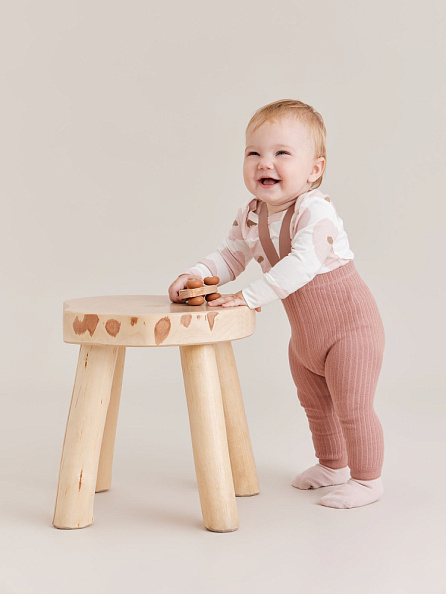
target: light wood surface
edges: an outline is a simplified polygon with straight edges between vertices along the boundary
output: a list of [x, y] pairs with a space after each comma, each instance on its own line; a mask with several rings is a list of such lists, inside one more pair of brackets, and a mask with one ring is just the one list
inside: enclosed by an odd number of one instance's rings
[[238, 373], [231, 343], [226, 341], [214, 345], [215, 350], [224, 409], [226, 429], [235, 492], [237, 496], [250, 496], [258, 494], [260, 490], [255, 461], [251, 444]]
[[99, 459], [104, 428], [111, 391], [118, 348], [99, 345], [81, 345], [75, 382], [67, 424], [62, 455], [53, 524], [58, 528], [81, 528], [93, 524], [93, 507]]
[[110, 401], [107, 414], [100, 454], [96, 487], [96, 492], [102, 492], [110, 489], [112, 480], [112, 470], [114, 449], [117, 425], [120, 401], [124, 368], [126, 347], [118, 347], [118, 352], [111, 391]]
[[208, 530], [216, 532], [225, 532], [237, 530], [239, 524], [227, 440], [223, 407], [215, 351], [213, 345], [180, 346], [181, 361], [189, 416], [195, 467], [204, 525]]
[[167, 296], [123, 295], [86, 298], [69, 300], [64, 303], [63, 318], [63, 338], [65, 342], [77, 344], [101, 344], [125, 346], [174, 346], [213, 343], [240, 339], [252, 335], [255, 329], [255, 311], [246, 306], [230, 307], [215, 306], [210, 308], [206, 303], [200, 306], [172, 303]]
[[199, 296], [203, 296], [214, 293], [220, 293], [218, 285], [204, 285], [201, 287], [190, 289], [184, 289], [180, 290], [178, 295], [180, 299], [187, 299], [191, 297]]

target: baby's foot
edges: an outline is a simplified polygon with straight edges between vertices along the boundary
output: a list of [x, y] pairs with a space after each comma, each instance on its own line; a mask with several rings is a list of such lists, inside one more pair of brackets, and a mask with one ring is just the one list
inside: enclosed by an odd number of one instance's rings
[[318, 463], [297, 476], [292, 482], [293, 486], [300, 489], [311, 489], [347, 483], [350, 477], [350, 472], [348, 466], [340, 469], [332, 469]]
[[351, 479], [339, 489], [331, 492], [323, 497], [319, 502], [322, 505], [335, 508], [351, 508], [363, 506], [377, 501], [383, 495], [383, 486], [381, 477], [373, 480], [365, 480]]

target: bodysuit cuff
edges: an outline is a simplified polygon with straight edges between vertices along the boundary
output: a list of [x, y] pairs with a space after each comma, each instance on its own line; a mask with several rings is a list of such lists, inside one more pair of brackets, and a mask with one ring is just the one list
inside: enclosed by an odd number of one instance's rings
[[244, 289], [242, 291], [243, 296], [249, 308], [253, 309], [270, 303], [280, 299], [277, 294], [271, 286], [264, 278], [260, 278], [249, 285]]

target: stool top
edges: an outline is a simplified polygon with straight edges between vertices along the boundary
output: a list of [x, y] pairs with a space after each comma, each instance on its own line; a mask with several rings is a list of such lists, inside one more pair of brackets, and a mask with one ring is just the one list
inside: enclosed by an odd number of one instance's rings
[[78, 344], [95, 344], [127, 346], [174, 346], [211, 343], [241, 339], [251, 335], [255, 329], [255, 311], [246, 306], [228, 307], [217, 306], [209, 307], [206, 303], [200, 306], [172, 303], [167, 295], [117, 295], [83, 298], [65, 301], [63, 305], [63, 342]]

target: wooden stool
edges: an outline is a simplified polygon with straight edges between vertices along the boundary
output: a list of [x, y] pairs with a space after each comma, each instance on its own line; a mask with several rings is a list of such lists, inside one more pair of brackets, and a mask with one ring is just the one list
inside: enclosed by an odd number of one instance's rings
[[72, 300], [64, 302], [63, 337], [66, 343], [81, 344], [75, 381], [63, 447], [53, 524], [56, 528], [69, 529], [86, 527], [93, 523], [93, 506], [95, 492], [105, 491], [111, 487], [112, 463], [126, 346], [179, 346], [189, 417], [195, 466], [204, 525], [209, 530], [217, 532], [234, 531], [239, 527], [235, 496], [251, 496], [259, 493], [259, 486], [231, 341], [252, 335], [255, 328], [255, 311], [243, 306], [229, 308], [172, 304], [167, 296], [108, 296]]

